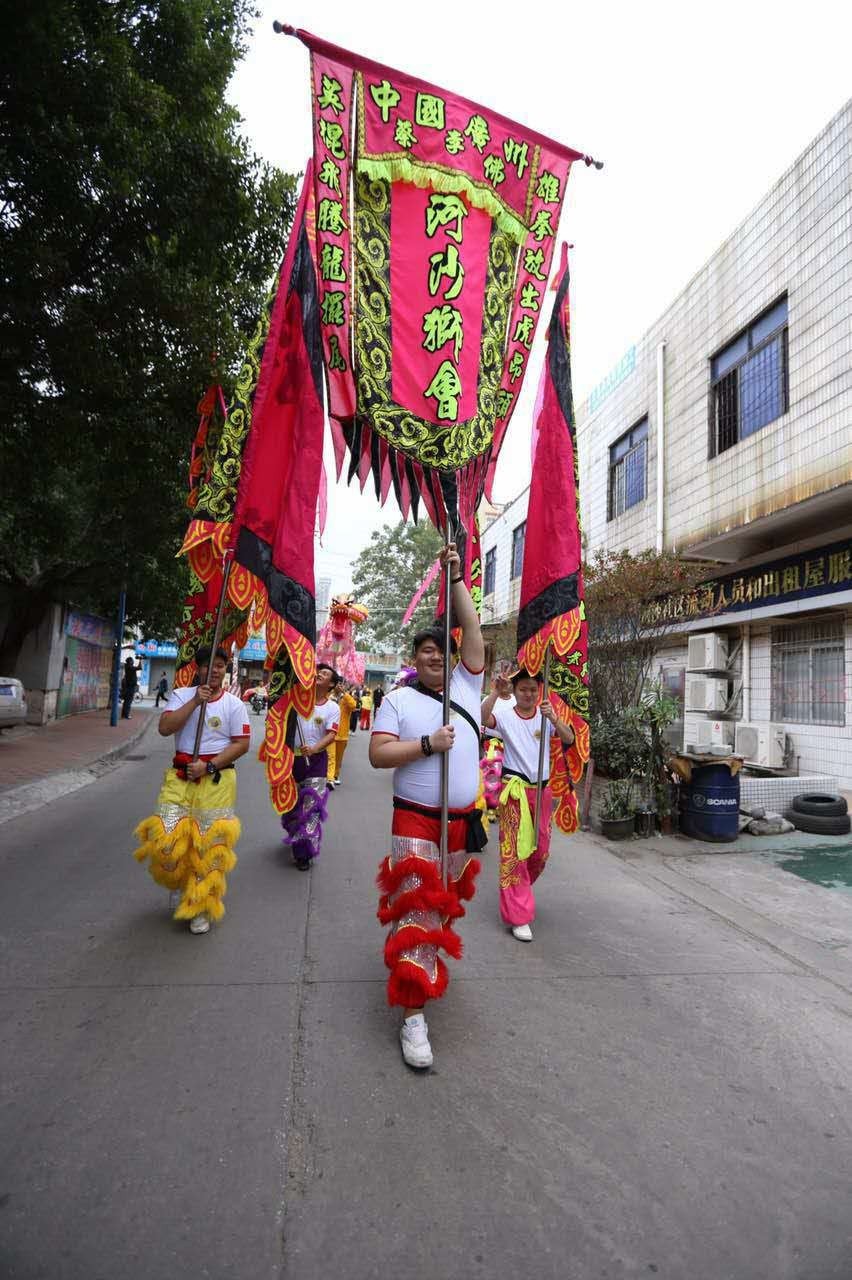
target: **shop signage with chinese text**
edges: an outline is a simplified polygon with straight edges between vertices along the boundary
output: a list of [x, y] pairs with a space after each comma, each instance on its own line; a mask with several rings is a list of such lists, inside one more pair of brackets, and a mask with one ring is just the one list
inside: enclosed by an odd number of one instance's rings
[[697, 619], [769, 606], [782, 605], [852, 589], [852, 539], [712, 580], [686, 592], [671, 595], [650, 605], [645, 615], [647, 623]]

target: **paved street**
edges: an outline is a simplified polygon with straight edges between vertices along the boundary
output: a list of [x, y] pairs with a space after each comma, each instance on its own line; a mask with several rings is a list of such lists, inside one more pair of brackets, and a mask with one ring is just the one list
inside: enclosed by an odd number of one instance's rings
[[[385, 998], [374, 876], [389, 824], [390, 777], [373, 775], [366, 762], [366, 735], [355, 734], [345, 761], [345, 786], [331, 798], [324, 853], [309, 876], [289, 866], [254, 753], [239, 765], [242, 838], [223, 925], [199, 939], [168, 920], [165, 896], [131, 858], [133, 825], [150, 810], [171, 745], [150, 732], [126, 759], [94, 783], [0, 826], [2, 989], [0, 993], [0, 1275], [6, 1280], [167, 1280], [180, 1276], [235, 1280], [502, 1277], [568, 1280], [656, 1276], [679, 1280], [848, 1280], [852, 1273], [852, 1107], [852, 963], [849, 946], [852, 901], [789, 878], [808, 911], [765, 914], [756, 878], [748, 902], [738, 902], [730, 878], [653, 854], [615, 856], [593, 838], [557, 839], [541, 892], [533, 945], [515, 943], [498, 921], [494, 836], [464, 932], [467, 958], [454, 966], [449, 994], [429, 1013], [436, 1068], [422, 1078], [403, 1067]], [[824, 900], [834, 924], [822, 937], [811, 926]]]

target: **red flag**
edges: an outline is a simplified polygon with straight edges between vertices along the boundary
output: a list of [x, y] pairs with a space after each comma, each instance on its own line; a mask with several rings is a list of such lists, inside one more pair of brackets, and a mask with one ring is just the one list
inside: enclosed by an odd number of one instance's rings
[[[203, 583], [190, 567], [190, 590], [184, 602], [178, 642], [178, 651], [174, 683], [177, 688], [192, 685], [197, 672], [195, 656], [199, 648], [212, 642], [222, 583], [222, 569], [218, 566], [212, 577]], [[247, 612], [226, 601], [219, 644], [228, 653], [235, 644], [239, 648], [244, 646], [248, 638], [249, 624]]]
[[234, 561], [228, 592], [240, 608], [257, 599], [266, 627], [270, 702], [261, 757], [266, 763], [273, 805], [281, 813], [292, 807], [296, 797], [291, 775], [293, 756], [286, 734], [291, 709], [309, 713], [314, 695], [316, 628], [314, 565], [314, 532], [322, 466], [324, 420], [317, 278], [309, 235], [313, 208], [310, 164], [282, 270], [252, 408], [252, 423], [242, 454], [240, 478], [231, 532]]
[[571, 387], [567, 247], [562, 248], [562, 273], [548, 331], [548, 350], [542, 375], [541, 406], [535, 428], [537, 440], [533, 465], [525, 538], [517, 639], [519, 664], [534, 675], [542, 670], [547, 649], [551, 650], [550, 685], [551, 701], [558, 716], [573, 725], [575, 744], [565, 754], [554, 737], [551, 783], [557, 802], [556, 821], [565, 832], [577, 829], [577, 800], [573, 784], [579, 781], [589, 756], [587, 642], [583, 588], [579, 507], [579, 483]]
[[324, 424], [318, 290], [312, 240], [315, 232], [312, 167], [309, 162], [296, 215], [277, 282], [248, 353], [218, 446], [210, 483], [203, 488], [183, 546], [197, 575], [205, 582], [219, 571], [224, 554], [234, 554], [227, 594], [239, 610], [253, 609], [253, 628], [266, 627], [270, 704], [260, 756], [266, 763], [273, 805], [281, 813], [292, 807], [296, 797], [292, 774], [293, 754], [286, 736], [291, 709], [309, 714], [314, 696], [316, 630], [313, 540], [321, 473]]
[[199, 423], [191, 451], [189, 471], [189, 492], [186, 505], [193, 511], [197, 505], [199, 486], [203, 479], [208, 479], [226, 415], [227, 409], [221, 385], [215, 383], [210, 385], [198, 405]]
[[311, 90], [314, 124], [314, 175], [317, 215], [317, 259], [322, 280], [320, 326], [329, 392], [329, 408], [338, 472], [350, 453], [349, 480], [357, 476], [362, 487], [371, 475], [381, 504], [392, 488], [405, 518], [422, 503], [438, 529], [461, 523], [468, 531], [521, 390], [539, 318], [570, 168], [583, 154], [464, 97], [280, 23], [278, 29], [299, 38], [311, 51]]

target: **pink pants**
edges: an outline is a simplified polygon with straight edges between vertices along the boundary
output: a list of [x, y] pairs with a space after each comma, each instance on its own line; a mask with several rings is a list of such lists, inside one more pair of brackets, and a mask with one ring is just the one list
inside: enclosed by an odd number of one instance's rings
[[[499, 897], [501, 918], [506, 925], [513, 926], [532, 923], [535, 918], [535, 899], [532, 886], [543, 871], [549, 855], [553, 805], [553, 798], [549, 785], [542, 788], [540, 834], [538, 847], [527, 860], [520, 861], [517, 856], [517, 842], [520, 823], [520, 805], [518, 800], [511, 798], [498, 808], [500, 859], [499, 884]], [[536, 787], [527, 787], [527, 795], [531, 812], [534, 817]]]

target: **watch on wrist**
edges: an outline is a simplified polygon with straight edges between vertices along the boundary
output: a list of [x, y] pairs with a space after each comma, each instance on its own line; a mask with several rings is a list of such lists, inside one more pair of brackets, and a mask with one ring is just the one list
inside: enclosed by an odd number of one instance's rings
[[217, 774], [218, 770], [212, 760], [206, 763], [206, 771], [208, 775], [213, 775]]

